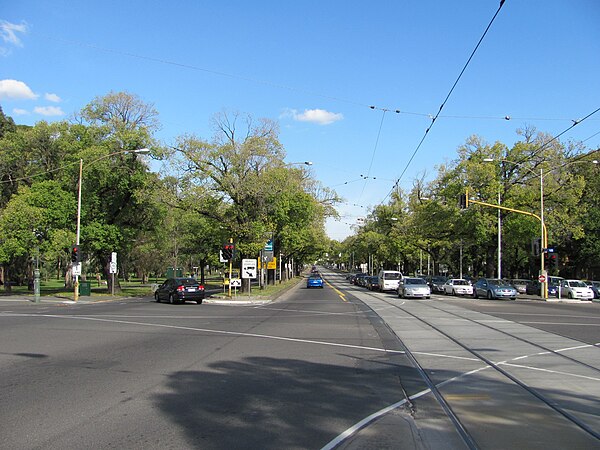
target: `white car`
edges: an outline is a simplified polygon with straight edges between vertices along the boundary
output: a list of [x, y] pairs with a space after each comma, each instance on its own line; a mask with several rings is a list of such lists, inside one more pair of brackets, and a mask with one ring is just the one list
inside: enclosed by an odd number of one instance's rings
[[560, 281], [557, 296], [560, 296], [562, 298], [577, 299], [586, 300], [592, 300], [594, 296], [592, 289], [588, 287], [586, 283], [580, 280], [575, 280], [565, 279]]
[[463, 279], [449, 279], [443, 286], [445, 294], [450, 295], [466, 295], [473, 296], [473, 287], [467, 280]]

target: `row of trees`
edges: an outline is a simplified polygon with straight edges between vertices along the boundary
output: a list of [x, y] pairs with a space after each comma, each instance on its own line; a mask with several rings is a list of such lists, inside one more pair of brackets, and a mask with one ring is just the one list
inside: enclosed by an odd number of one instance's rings
[[[462, 265], [464, 275], [493, 277], [497, 274], [498, 209], [473, 204], [462, 211], [459, 206], [459, 195], [469, 189], [469, 197], [483, 202], [529, 212], [540, 215], [540, 181], [544, 191], [544, 219], [549, 233], [549, 246], [559, 254], [559, 267], [551, 273], [567, 277], [600, 278], [600, 213], [597, 205], [600, 194], [600, 168], [597, 163], [597, 150], [590, 151], [580, 144], [562, 143], [533, 129], [519, 130], [522, 139], [510, 148], [499, 142], [492, 145], [472, 136], [459, 150], [456, 160], [439, 167], [434, 181], [415, 180], [412, 189], [406, 192], [396, 189], [387, 204], [377, 205], [356, 230], [356, 234], [339, 243], [333, 243], [328, 252], [331, 262], [349, 265], [375, 260], [375, 267], [400, 268], [406, 273], [426, 272], [427, 261], [431, 261], [430, 275], [446, 273], [458, 276]], [[532, 254], [532, 240], [541, 236], [540, 221], [533, 217], [501, 210], [502, 256], [502, 273], [504, 278], [537, 277], [541, 259]]]
[[[324, 230], [325, 218], [335, 214], [336, 193], [320, 186], [306, 169], [284, 163], [285, 151], [279, 140], [277, 123], [267, 120], [255, 120], [248, 116], [235, 113], [219, 113], [212, 120], [214, 134], [210, 140], [188, 135], [180, 136], [172, 146], [161, 145], [154, 136], [159, 127], [158, 110], [131, 94], [120, 92], [96, 98], [69, 121], [52, 123], [40, 122], [33, 126], [18, 126], [0, 110], [0, 279], [9, 290], [12, 282], [22, 283], [31, 277], [34, 265], [39, 264], [46, 276], [64, 277], [67, 284], [71, 282], [69, 247], [75, 243], [78, 183], [81, 179], [81, 246], [85, 259], [84, 271], [104, 273], [109, 284], [111, 279], [108, 275], [111, 252], [118, 252], [121, 274], [136, 273], [140, 276], [162, 275], [167, 267], [183, 267], [187, 273], [195, 267], [217, 266], [219, 248], [230, 236], [236, 240], [239, 257], [256, 257], [268, 237], [275, 236], [276, 253], [300, 263], [315, 259], [324, 252], [327, 241]], [[132, 150], [151, 148], [151, 159], [141, 157]], [[80, 159], [84, 170], [79, 174]]]

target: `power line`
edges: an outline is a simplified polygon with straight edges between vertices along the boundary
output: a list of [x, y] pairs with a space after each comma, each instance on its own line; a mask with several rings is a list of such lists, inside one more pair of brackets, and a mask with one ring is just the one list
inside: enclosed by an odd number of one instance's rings
[[396, 182], [390, 191], [382, 201], [381, 204], [389, 197], [397, 186], [412, 162], [414, 158], [420, 149], [429, 132], [435, 123], [441, 112], [454, 90], [471, 61], [483, 40], [488, 32], [503, 6], [506, 0], [501, 0], [498, 8], [472, 52], [457, 78], [451, 88], [446, 97], [440, 106], [438, 111], [435, 116], [431, 119], [431, 123], [427, 129], [426, 129], [424, 134]]

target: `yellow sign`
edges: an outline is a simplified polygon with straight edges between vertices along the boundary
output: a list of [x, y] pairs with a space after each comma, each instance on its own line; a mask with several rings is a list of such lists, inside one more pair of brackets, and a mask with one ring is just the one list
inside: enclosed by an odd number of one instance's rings
[[[273, 257], [273, 259], [269, 262], [267, 264], [266, 268], [272, 270], [276, 270], [277, 268], [277, 257]], [[258, 269], [261, 269], [262, 267], [262, 261], [259, 260], [258, 263]]]

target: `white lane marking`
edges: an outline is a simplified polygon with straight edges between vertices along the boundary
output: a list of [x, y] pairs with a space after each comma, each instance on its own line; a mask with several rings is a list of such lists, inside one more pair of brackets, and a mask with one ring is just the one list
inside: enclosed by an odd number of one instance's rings
[[[370, 415], [354, 425], [347, 429], [323, 447], [321, 450], [331, 450], [358, 431], [366, 426], [380, 417], [397, 408], [404, 405], [408, 399], [404, 399], [380, 410]], [[411, 400], [416, 399], [431, 392], [429, 388], [409, 397]]]
[[171, 325], [131, 321], [96, 318], [98, 317], [79, 316], [42, 314], [13, 314], [4, 316], [19, 317], [43, 317], [63, 319], [85, 320], [92, 321], [133, 325], [152, 327], [173, 329], [202, 332], [207, 333], [266, 339], [285, 341], [327, 346], [357, 349], [385, 353], [404, 354], [404, 351], [394, 350], [363, 346], [312, 340], [250, 333], [237, 332], [222, 330], [215, 330], [200, 328]]
[[449, 355], [440, 354], [424, 352], [416, 351], [411, 352], [416, 355], [433, 356], [442, 358], [455, 359], [473, 361], [477, 361], [477, 362], [481, 361], [480, 359], [476, 358], [468, 357], [464, 357]]
[[516, 364], [513, 364], [509, 362], [501, 362], [496, 365], [502, 365], [532, 370], [535, 371], [539, 371], [549, 373], [562, 375], [569, 376], [577, 378], [582, 378], [594, 381], [600, 381], [600, 378], [592, 377], [559, 371], [535, 367]]

